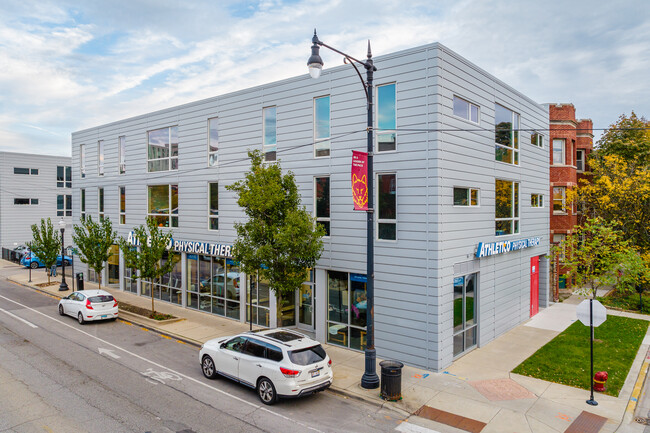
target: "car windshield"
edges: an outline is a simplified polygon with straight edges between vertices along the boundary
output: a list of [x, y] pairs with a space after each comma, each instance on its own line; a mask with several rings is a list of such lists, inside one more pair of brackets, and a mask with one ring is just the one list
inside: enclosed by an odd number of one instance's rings
[[290, 359], [294, 364], [301, 365], [307, 365], [319, 362], [324, 360], [326, 356], [325, 350], [319, 345], [318, 345], [304, 349], [289, 351], [288, 354]]
[[109, 295], [97, 295], [99, 296], [95, 296], [89, 297], [89, 301], [92, 303], [96, 303], [107, 302], [113, 301], [113, 296]]

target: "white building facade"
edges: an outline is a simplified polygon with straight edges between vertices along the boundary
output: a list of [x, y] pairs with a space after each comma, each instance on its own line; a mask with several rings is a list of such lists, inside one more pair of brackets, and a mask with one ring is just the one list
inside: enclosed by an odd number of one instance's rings
[[63, 217], [68, 229], [65, 233], [65, 246], [71, 245], [72, 209], [72, 178], [70, 157], [4, 152], [0, 152], [0, 246], [9, 249], [33, 240], [31, 226], [40, 223], [41, 219], [50, 219], [55, 229], [59, 231], [59, 222]]
[[[516, 326], [548, 303], [549, 212], [544, 207], [549, 184], [547, 133], [548, 117], [546, 109], [438, 43], [375, 58], [375, 194], [375, 345], [379, 356], [438, 371], [451, 364], [453, 360]], [[356, 73], [348, 65], [325, 70], [317, 81], [305, 75], [159, 111], [72, 133], [73, 218], [78, 222], [81, 216], [109, 217], [124, 238], [149, 215], [173, 232], [174, 246], [167, 259], [176, 261], [175, 269], [153, 290], [156, 298], [231, 319], [275, 326], [278, 308], [266, 282], [242, 273], [229, 254], [236, 236], [233, 224], [245, 218], [233, 194], [224, 187], [240, 180], [249, 168], [248, 149], [262, 149], [269, 164], [278, 159], [283, 169], [294, 172], [304, 205], [326, 229], [323, 255], [289, 303], [280, 309], [284, 323], [314, 333], [318, 340], [363, 351], [366, 337], [366, 213], [353, 211], [350, 170], [352, 150], [366, 151], [366, 99]], [[153, 287], [131, 278], [133, 270], [125, 269], [117, 245], [103, 280], [121, 289], [148, 296]]]

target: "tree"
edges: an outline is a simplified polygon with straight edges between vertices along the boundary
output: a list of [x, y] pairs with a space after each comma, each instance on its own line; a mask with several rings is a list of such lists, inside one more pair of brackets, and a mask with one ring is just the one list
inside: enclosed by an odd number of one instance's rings
[[638, 166], [643, 167], [650, 165], [650, 121], [642, 117], [638, 117], [633, 111], [630, 116], [621, 115], [616, 123], [612, 124], [598, 142], [598, 158], [614, 155], [619, 156], [629, 163], [634, 163]]
[[643, 300], [642, 296], [644, 292], [648, 290], [650, 283], [650, 254], [643, 255], [633, 248], [629, 248], [620, 252], [617, 256], [617, 261], [619, 262], [616, 289], [623, 293], [628, 292], [636, 292], [639, 296], [639, 309], [643, 313]]
[[[262, 153], [258, 150], [248, 152], [251, 163], [251, 170], [245, 174], [245, 179], [225, 187], [238, 195], [238, 204], [244, 211], [249, 220], [244, 223], [235, 223], [237, 238], [233, 246], [233, 258], [241, 263], [243, 271], [250, 275], [258, 274], [270, 282], [270, 287], [278, 300], [278, 310], [282, 307], [284, 297], [289, 296], [304, 282], [306, 270], [314, 267], [322, 252], [323, 246], [322, 237], [326, 232], [300, 204], [300, 197], [293, 173], [282, 174], [280, 163], [264, 164]], [[282, 315], [278, 311], [278, 326], [282, 326]]]
[[595, 300], [598, 287], [615, 283], [619, 263], [620, 253], [626, 250], [627, 244], [622, 238], [622, 234], [601, 218], [590, 218], [581, 226], [576, 226], [574, 232], [569, 235], [557, 246], [553, 247], [554, 253], [565, 252], [563, 264], [568, 270], [568, 274], [575, 282], [576, 286], [584, 288]]
[[30, 249], [32, 254], [39, 258], [43, 263], [48, 271], [48, 285], [50, 282], [50, 268], [56, 264], [61, 248], [61, 239], [57, 230], [55, 230], [50, 219], [49, 218], [40, 220], [40, 227], [35, 224], [31, 225], [33, 241], [26, 243]]
[[155, 219], [150, 217], [146, 220], [146, 225], [141, 225], [134, 230], [135, 245], [121, 236], [118, 242], [121, 250], [123, 254], [126, 267], [140, 270], [137, 274], [131, 277], [150, 282], [151, 304], [151, 316], [155, 315], [154, 300], [154, 286], [159, 279], [164, 275], [171, 272], [175, 264], [174, 259], [163, 260], [169, 247], [172, 236], [172, 231], [166, 233], [161, 230]]
[[87, 264], [94, 270], [98, 277], [99, 281], [99, 288], [101, 288], [101, 274], [110, 256], [109, 250], [116, 241], [117, 233], [113, 230], [110, 218], [106, 217], [100, 220], [100, 222], [93, 221], [91, 216], [88, 216], [81, 220], [81, 226], [74, 225], [73, 241], [77, 245], [79, 252], [78, 256], [82, 262]]
[[590, 165], [593, 176], [590, 180], [581, 180], [578, 187], [568, 191], [567, 196], [570, 202], [577, 202], [579, 207], [588, 215], [595, 215], [613, 223], [615, 227], [621, 230], [627, 240], [645, 254], [650, 253], [650, 166], [641, 166], [618, 155], [608, 155], [600, 158], [591, 159]]

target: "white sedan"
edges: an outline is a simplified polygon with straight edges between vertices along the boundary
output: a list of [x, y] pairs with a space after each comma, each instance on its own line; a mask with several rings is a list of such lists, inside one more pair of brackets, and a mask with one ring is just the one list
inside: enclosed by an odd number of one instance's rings
[[330, 359], [318, 341], [313, 340], [295, 331], [283, 329], [269, 329], [256, 332], [247, 332], [234, 336], [210, 340], [203, 345], [199, 354], [199, 360], [203, 373], [207, 378], [214, 379], [219, 375], [227, 377], [256, 390], [261, 401], [268, 405], [275, 403], [280, 397], [285, 398], [305, 396], [327, 389], [333, 381], [333, 376]]
[[103, 290], [85, 290], [72, 293], [68, 296], [61, 299], [58, 306], [59, 315], [69, 315], [76, 318], [81, 325], [88, 321], [111, 319], [117, 319], [118, 315], [118, 303], [111, 294]]

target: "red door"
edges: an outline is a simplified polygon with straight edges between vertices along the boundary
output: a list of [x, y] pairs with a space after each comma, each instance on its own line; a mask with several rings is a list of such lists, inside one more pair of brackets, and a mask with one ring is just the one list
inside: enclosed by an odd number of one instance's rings
[[537, 314], [539, 309], [539, 256], [534, 256], [536, 257], [531, 257], [531, 269], [530, 273], [531, 277], [530, 304], [530, 317], [531, 317]]

